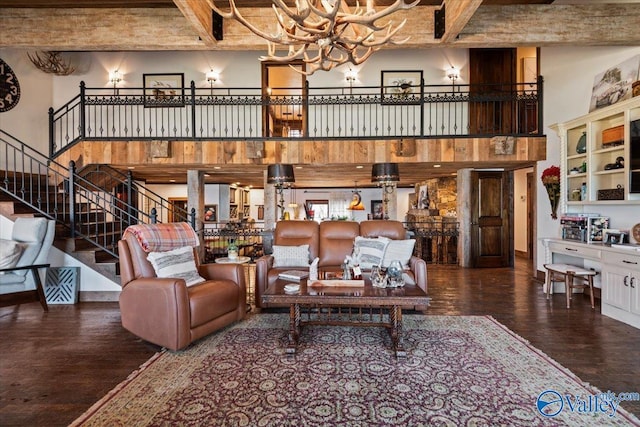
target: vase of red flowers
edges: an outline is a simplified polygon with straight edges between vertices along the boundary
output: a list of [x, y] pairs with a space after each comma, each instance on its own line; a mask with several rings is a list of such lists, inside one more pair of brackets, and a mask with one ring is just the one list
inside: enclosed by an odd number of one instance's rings
[[546, 189], [550, 201], [551, 207], [551, 215], [552, 219], [557, 219], [557, 210], [560, 198], [560, 168], [554, 165], [544, 170], [541, 177], [542, 182]]

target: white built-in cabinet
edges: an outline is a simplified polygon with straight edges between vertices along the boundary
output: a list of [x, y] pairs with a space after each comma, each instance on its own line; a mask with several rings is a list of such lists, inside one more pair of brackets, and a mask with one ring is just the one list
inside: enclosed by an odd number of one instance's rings
[[606, 284], [602, 289], [602, 313], [638, 327], [640, 327], [640, 253], [621, 253], [607, 251], [603, 253], [602, 275], [602, 279]]
[[[561, 142], [561, 176], [562, 200], [567, 206], [566, 211], [571, 212], [573, 206], [580, 208], [585, 205], [614, 204], [640, 204], [640, 192], [632, 192], [629, 187], [633, 175], [638, 179], [640, 172], [631, 162], [632, 152], [638, 158], [640, 147], [634, 146], [632, 150], [630, 127], [632, 122], [640, 119], [640, 97], [635, 97], [595, 111], [567, 122], [552, 125], [551, 128], [557, 132]], [[618, 200], [604, 200], [599, 194], [599, 190], [609, 190], [622, 188], [622, 198]], [[617, 128], [621, 131], [621, 138], [612, 144], [605, 144], [602, 136]], [[607, 168], [607, 165], [615, 164], [619, 156], [624, 159], [622, 168]], [[583, 134], [586, 139], [586, 151], [578, 150]], [[582, 190], [582, 184], [586, 185], [586, 194]]]
[[[545, 263], [566, 263], [598, 271], [595, 281], [596, 287], [601, 287], [601, 313], [640, 329], [640, 250], [633, 246], [627, 249], [601, 244], [591, 244], [567, 240], [546, 238], [542, 239], [545, 250]], [[564, 292], [564, 285], [558, 282], [554, 288], [554, 292]]]

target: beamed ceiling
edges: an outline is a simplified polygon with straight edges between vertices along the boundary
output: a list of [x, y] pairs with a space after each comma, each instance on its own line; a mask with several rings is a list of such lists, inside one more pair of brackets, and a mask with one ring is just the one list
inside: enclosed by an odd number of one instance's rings
[[[223, 27], [224, 39], [218, 42], [213, 38], [210, 0], [0, 0], [0, 47], [19, 48], [32, 50], [83, 51], [232, 50], [249, 50], [266, 51], [266, 43], [236, 22], [225, 20]], [[572, 46], [640, 46], [640, 1], [625, 0], [423, 0], [411, 11], [400, 11], [393, 20], [408, 19], [400, 35], [410, 37], [406, 44], [387, 48], [400, 49]], [[344, 187], [358, 180], [358, 186], [370, 185], [371, 163], [358, 170], [355, 165], [306, 165], [296, 171], [296, 185], [314, 187]], [[213, 169], [213, 165], [205, 170], [209, 175], [207, 182], [235, 182], [262, 187], [265, 165], [220, 165], [221, 169]], [[492, 167], [478, 162], [472, 164], [450, 163], [436, 169], [433, 164], [401, 164], [402, 185], [408, 185], [433, 176], [451, 174], [463, 167]], [[258, 26], [273, 29], [273, 12], [269, 9], [272, 2], [263, 0], [239, 0], [235, 2], [243, 14]], [[134, 176], [157, 183], [186, 182], [185, 169], [141, 165], [134, 170]], [[441, 39], [434, 38], [434, 11], [446, 4], [446, 31]], [[532, 165], [514, 162], [501, 164], [506, 170]], [[394, 0], [376, 0], [377, 7], [391, 4]], [[224, 9], [228, 4], [226, 0], [215, 0], [216, 5]]]

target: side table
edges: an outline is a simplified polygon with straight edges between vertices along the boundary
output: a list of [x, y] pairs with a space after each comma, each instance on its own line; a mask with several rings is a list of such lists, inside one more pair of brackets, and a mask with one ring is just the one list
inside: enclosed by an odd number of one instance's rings
[[215, 259], [215, 263], [224, 264], [245, 264], [245, 279], [247, 290], [247, 312], [251, 312], [251, 305], [249, 301], [253, 301], [253, 288], [251, 282], [250, 266], [248, 264], [251, 260], [251, 258], [247, 256], [239, 256], [235, 258], [223, 257]]

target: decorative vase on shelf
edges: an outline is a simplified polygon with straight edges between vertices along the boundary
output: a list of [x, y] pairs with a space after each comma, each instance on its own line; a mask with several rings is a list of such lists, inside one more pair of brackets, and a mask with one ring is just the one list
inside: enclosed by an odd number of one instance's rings
[[583, 132], [578, 141], [576, 148], [576, 153], [578, 154], [582, 154], [586, 153], [586, 145], [587, 147], [586, 140], [586, 132], [583, 131]]

